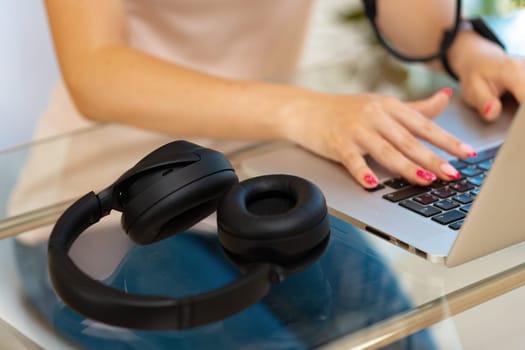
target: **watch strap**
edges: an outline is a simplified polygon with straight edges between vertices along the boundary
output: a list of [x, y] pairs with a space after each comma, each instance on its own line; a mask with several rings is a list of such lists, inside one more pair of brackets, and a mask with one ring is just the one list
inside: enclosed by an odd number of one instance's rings
[[[479, 17], [465, 20], [467, 26], [482, 37], [495, 43], [501, 47], [504, 51], [506, 49], [504, 44], [488, 26], [482, 18]], [[447, 52], [444, 52], [441, 58], [441, 62], [444, 69], [451, 77], [457, 81], [459, 81], [458, 75], [454, 72], [449, 62]]]

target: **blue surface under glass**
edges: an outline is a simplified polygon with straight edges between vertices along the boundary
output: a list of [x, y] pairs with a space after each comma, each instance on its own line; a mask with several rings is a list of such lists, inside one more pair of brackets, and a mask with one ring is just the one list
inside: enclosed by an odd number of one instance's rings
[[[360, 230], [331, 216], [332, 235], [327, 250], [320, 260], [303, 272], [291, 276], [281, 283], [273, 286], [269, 295], [260, 302], [225, 320], [193, 329], [180, 331], [139, 331], [113, 327], [87, 319], [68, 308], [58, 299], [49, 283], [46, 262], [46, 245], [30, 246], [16, 242], [17, 260], [26, 296], [32, 304], [57, 331], [83, 348], [94, 349], [267, 349], [307, 349], [317, 347], [411, 308], [411, 302], [396, 281], [395, 276], [378, 254], [367, 242]], [[222, 286], [238, 277], [237, 269], [226, 260], [214, 232], [195, 231], [182, 233], [152, 245], [132, 247], [105, 283], [132, 293], [177, 296], [186, 296]], [[429, 333], [422, 331], [386, 347], [388, 349], [435, 349]]]

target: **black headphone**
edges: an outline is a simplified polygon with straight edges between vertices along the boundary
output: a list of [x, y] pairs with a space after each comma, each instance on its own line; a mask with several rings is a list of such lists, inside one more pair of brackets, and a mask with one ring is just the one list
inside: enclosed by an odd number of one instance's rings
[[[48, 261], [51, 280], [56, 292], [68, 306], [89, 318], [116, 326], [149, 330], [186, 329], [224, 319], [254, 304], [268, 293], [272, 284], [315, 263], [325, 250], [330, 236], [329, 218], [323, 194], [315, 185], [304, 179], [289, 175], [271, 175], [252, 178], [239, 183], [233, 167], [222, 153], [184, 141], [176, 141], [165, 145], [149, 154], [121, 176], [117, 181], [97, 195], [93, 192], [86, 194], [65, 211], [57, 222], [51, 234], [48, 247]], [[113, 209], [122, 212], [121, 220], [122, 226], [132, 240], [140, 244], [150, 244], [191, 227], [217, 209], [218, 237], [226, 257], [243, 272], [239, 279], [221, 288], [201, 294], [182, 298], [129, 294], [110, 287], [88, 276], [75, 265], [68, 254], [69, 249], [82, 232], [108, 214]]]

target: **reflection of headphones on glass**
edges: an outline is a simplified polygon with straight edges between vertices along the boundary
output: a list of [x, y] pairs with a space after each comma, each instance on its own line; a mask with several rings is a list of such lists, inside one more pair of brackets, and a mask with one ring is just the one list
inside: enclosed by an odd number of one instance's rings
[[[287, 175], [273, 175], [256, 177], [239, 183], [232, 167], [222, 153], [184, 141], [176, 141], [163, 146], [148, 155], [120, 177], [116, 182], [98, 194], [91, 192], [85, 195], [64, 212], [54, 227], [49, 241], [48, 258], [51, 280], [59, 296], [73, 309], [90, 318], [116, 326], [153, 330], [190, 328], [226, 318], [246, 308], [266, 295], [272, 284], [282, 281], [286, 276], [304, 269], [312, 264], [323, 254], [330, 236], [329, 220], [324, 196], [315, 185], [301, 178]], [[132, 240], [140, 244], [149, 244], [168, 237], [193, 225], [213, 212], [217, 208], [218, 239], [228, 259], [244, 272], [239, 279], [221, 288], [201, 294], [180, 298], [128, 294], [105, 285], [89, 277], [76, 266], [68, 255], [69, 249], [80, 234], [114, 209], [122, 212], [121, 224]]]

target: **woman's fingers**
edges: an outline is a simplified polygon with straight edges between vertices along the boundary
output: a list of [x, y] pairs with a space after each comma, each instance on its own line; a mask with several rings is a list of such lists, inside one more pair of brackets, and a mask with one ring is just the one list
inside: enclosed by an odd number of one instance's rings
[[447, 87], [438, 91], [428, 98], [422, 100], [406, 103], [410, 107], [415, 110], [429, 118], [433, 119], [441, 114], [445, 109], [448, 105], [453, 92], [451, 88]]
[[488, 74], [473, 74], [461, 84], [464, 98], [468, 104], [474, 107], [485, 120], [492, 121], [498, 118], [502, 110], [502, 104], [500, 98], [501, 94], [507, 91], [511, 93], [519, 103], [525, 101], [525, 60], [521, 59], [507, 59], [504, 63], [500, 64], [500, 68], [492, 71]]
[[377, 133], [363, 133], [357, 140], [358, 146], [364, 149], [377, 161], [392, 172], [400, 175], [411, 182], [422, 186], [427, 185], [437, 179], [437, 175], [432, 172], [417, 164], [408, 158], [399, 150], [381, 135]]
[[[440, 113], [447, 106], [450, 96], [450, 92], [441, 90], [429, 98], [409, 104], [404, 103], [394, 98], [381, 98], [381, 103], [370, 104], [374, 107], [365, 109], [364, 115], [357, 119], [362, 121], [361, 127], [353, 129], [348, 135], [344, 128], [339, 130], [346, 134], [337, 139], [344, 140], [338, 147], [339, 159], [357, 181], [365, 188], [375, 187], [378, 183], [378, 179], [366, 163], [362, 153], [367, 153], [383, 166], [413, 183], [424, 186], [429, 184], [439, 178], [446, 181], [458, 179], [461, 175], [451, 164], [433, 152], [419, 141], [418, 137], [428, 141], [458, 157], [463, 158], [475, 155], [475, 151], [470, 147], [441, 128], [430, 119], [423, 115], [420, 111], [426, 112], [430, 116]], [[412, 109], [414, 105], [418, 110]]]
[[376, 187], [380, 183], [377, 177], [367, 164], [363, 156], [350, 144], [343, 146], [339, 151], [340, 155], [340, 160], [343, 165], [356, 180], [365, 188], [372, 188]]
[[306, 109], [300, 121], [312, 121], [306, 132], [293, 133], [292, 140], [314, 152], [341, 163], [362, 187], [367, 188], [376, 187], [380, 182], [366, 162], [363, 155], [368, 154], [387, 169], [413, 183], [425, 186], [439, 178], [443, 180], [457, 179], [460, 175], [451, 165], [420, 142], [417, 138], [422, 138], [459, 157], [465, 157], [474, 155], [474, 150], [443, 130], [421, 113], [427, 113], [430, 117], [439, 114], [447, 106], [451, 92], [446, 89], [438, 92], [426, 100], [418, 101], [410, 104], [414, 109], [394, 98], [380, 96], [373, 94], [361, 94], [348, 96], [340, 95], [322, 95], [316, 105], [324, 108]]
[[460, 178], [460, 174], [453, 166], [426, 147], [411, 133], [403, 126], [393, 119], [387, 119], [382, 123], [384, 127], [380, 132], [382, 136], [386, 139], [405, 155], [423, 168], [429, 170], [435, 174], [441, 179], [447, 181], [454, 180]]
[[453, 155], [460, 158], [465, 158], [475, 156], [476, 152], [470, 145], [466, 144], [443, 129], [417, 111], [409, 107], [408, 105], [398, 101], [390, 107], [390, 112], [393, 117], [413, 135], [421, 138], [426, 141], [427, 141]]
[[481, 77], [477, 76], [462, 84], [463, 95], [466, 102], [477, 110], [480, 115], [487, 121], [493, 121], [501, 114], [502, 106], [499, 96], [501, 92], [497, 89], [495, 84], [489, 82]]
[[509, 62], [506, 69], [503, 73], [501, 79], [501, 83], [503, 86], [504, 90], [508, 91], [514, 96], [516, 100], [520, 103], [525, 101], [525, 59], [514, 59]]

